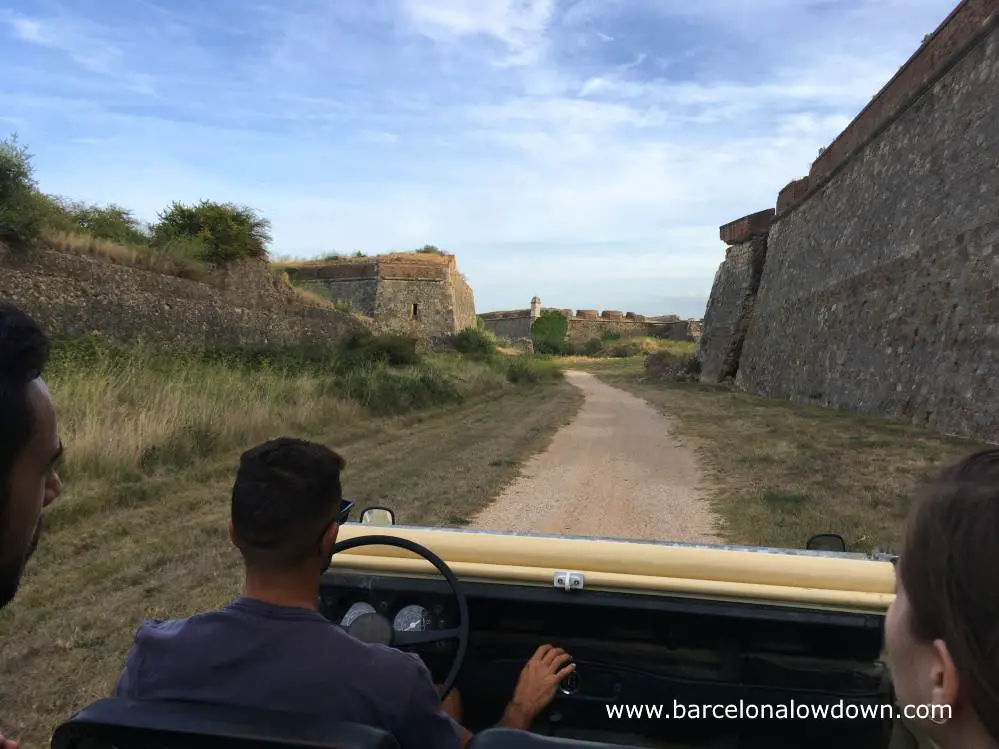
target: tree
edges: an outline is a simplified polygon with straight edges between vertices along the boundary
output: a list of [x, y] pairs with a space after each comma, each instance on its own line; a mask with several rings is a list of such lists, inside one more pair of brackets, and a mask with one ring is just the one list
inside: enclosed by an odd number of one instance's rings
[[40, 234], [43, 224], [43, 212], [37, 188], [30, 154], [25, 146], [19, 144], [16, 133], [0, 142], [0, 242], [10, 245], [13, 249], [24, 249], [33, 245]]
[[85, 232], [95, 237], [109, 240], [120, 244], [143, 245], [149, 242], [149, 232], [131, 211], [115, 204], [109, 204], [103, 207], [86, 203], [57, 199], [56, 202], [72, 222], [74, 229]]
[[556, 310], [543, 310], [539, 316], [532, 324], [531, 335], [536, 353], [555, 354], [560, 354], [566, 351], [565, 337], [568, 330], [568, 319], [560, 312]]
[[230, 203], [219, 203], [203, 200], [192, 206], [187, 206], [175, 201], [164, 211], [158, 214], [158, 221], [152, 228], [152, 242], [155, 247], [168, 247], [179, 242], [201, 248], [201, 260], [219, 266], [244, 258], [264, 259], [268, 257], [268, 246], [272, 240], [269, 220], [259, 215], [254, 209]]

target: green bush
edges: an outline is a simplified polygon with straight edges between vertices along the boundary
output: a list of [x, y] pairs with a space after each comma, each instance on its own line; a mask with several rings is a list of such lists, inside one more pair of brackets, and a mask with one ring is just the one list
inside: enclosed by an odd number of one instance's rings
[[114, 204], [103, 207], [57, 198], [52, 201], [63, 215], [58, 222], [50, 221], [49, 228], [83, 232], [97, 238], [104, 239], [124, 245], [134, 245], [143, 246], [148, 244], [150, 237], [130, 210]]
[[697, 382], [701, 371], [701, 365], [695, 353], [691, 351], [673, 351], [665, 349], [647, 354], [645, 358], [644, 367], [648, 376], [682, 382]]
[[498, 343], [495, 337], [488, 331], [476, 328], [468, 328], [456, 334], [453, 338], [453, 345], [455, 350], [466, 355], [491, 356], [497, 352]]
[[220, 203], [203, 200], [192, 206], [187, 206], [175, 201], [164, 211], [158, 214], [158, 221], [152, 228], [152, 243], [154, 247], [168, 246], [177, 240], [196, 241], [202, 253], [200, 260], [219, 267], [243, 258], [264, 259], [268, 256], [267, 247], [271, 241], [270, 222], [257, 214], [254, 209], [229, 203]]
[[507, 358], [506, 369], [507, 379], [513, 384], [530, 383], [535, 383], [545, 380], [559, 379], [564, 377], [564, 372], [557, 362], [550, 359], [535, 357], [514, 356]]
[[537, 319], [532, 323], [531, 336], [536, 353], [557, 355], [567, 353], [568, 349], [565, 339], [568, 328], [568, 320], [565, 315], [556, 310], [543, 310]]
[[16, 135], [0, 142], [0, 241], [16, 250], [24, 250], [34, 246], [44, 225], [44, 201], [37, 191], [31, 156], [26, 147], [19, 144]]
[[582, 351], [583, 356], [595, 356], [599, 354], [603, 347], [601, 339], [597, 338], [592, 338], [584, 344]]
[[600, 336], [600, 341], [605, 343], [607, 342], [619, 340], [621, 337], [621, 333], [613, 331], [604, 331]]
[[341, 350], [352, 364], [369, 363], [382, 363], [392, 366], [408, 366], [418, 364], [421, 359], [418, 349], [418, 338], [392, 333], [376, 334], [365, 328], [352, 333], [342, 344]]

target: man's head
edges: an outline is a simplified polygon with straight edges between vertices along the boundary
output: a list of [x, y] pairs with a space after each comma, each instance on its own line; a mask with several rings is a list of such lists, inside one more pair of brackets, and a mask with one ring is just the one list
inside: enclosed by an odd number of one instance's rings
[[14, 599], [27, 562], [36, 547], [41, 530], [42, 509], [59, 497], [62, 488], [55, 466], [62, 453], [57, 420], [51, 397], [41, 376], [49, 354], [49, 341], [36, 322], [18, 308], [0, 304], [0, 608]]
[[328, 566], [340, 523], [344, 522], [350, 505], [343, 501], [340, 474], [346, 463], [342, 457], [321, 444], [285, 437], [266, 442], [243, 453], [233, 488], [229, 526], [230, 537], [243, 556], [249, 573], [258, 572], [271, 574], [298, 573], [319, 576]]

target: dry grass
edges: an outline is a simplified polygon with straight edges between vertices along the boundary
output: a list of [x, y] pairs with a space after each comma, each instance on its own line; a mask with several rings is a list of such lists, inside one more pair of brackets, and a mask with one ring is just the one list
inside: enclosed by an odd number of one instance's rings
[[393, 252], [369, 255], [359, 255], [350, 254], [303, 259], [287, 258], [280, 258], [274, 261], [275, 266], [284, 268], [321, 267], [329, 265], [352, 264], [363, 264], [375, 262], [412, 263], [449, 265], [455, 262], [454, 255], [442, 252], [436, 253], [412, 251], [408, 252]]
[[809, 535], [821, 532], [842, 533], [851, 549], [867, 551], [878, 545], [898, 549], [914, 483], [951, 461], [985, 446], [978, 442], [941, 435], [905, 424], [816, 407], [798, 406], [753, 396], [722, 386], [645, 381], [641, 358], [580, 363], [575, 365], [658, 406], [675, 421], [679, 433], [696, 445], [715, 489], [714, 502], [723, 521], [722, 534], [733, 543], [801, 548]]
[[[54, 250], [99, 259], [104, 261], [195, 281], [205, 282], [211, 279], [212, 271], [208, 266], [194, 259], [158, 253], [148, 247], [121, 244], [108, 240], [94, 237], [85, 233], [45, 230], [42, 236], [44, 246]], [[301, 305], [349, 311], [345, 306], [310, 289], [294, 285], [290, 281], [284, 268], [272, 263], [269, 269], [276, 283], [289, 289]]]
[[137, 625], [146, 617], [179, 617], [220, 605], [240, 591], [239, 557], [228, 544], [224, 528], [233, 471], [242, 448], [283, 433], [321, 440], [346, 456], [345, 489], [360, 504], [385, 504], [395, 507], [400, 522], [460, 526], [514, 477], [520, 462], [544, 447], [556, 429], [572, 418], [582, 401], [577, 389], [557, 378], [517, 387], [486, 365], [465, 363], [453, 356], [435, 361], [432, 371], [456, 374], [468, 396], [464, 402], [400, 417], [371, 419], [358, 404], [345, 401], [316, 373], [245, 372], [219, 365], [141, 361], [141, 366], [102, 370], [101, 365], [56, 366], [48, 379], [61, 412], [63, 437], [67, 447], [64, 496], [46, 514], [48, 528], [16, 601], [0, 614], [0, 696], [6, 735], [20, 737], [25, 748], [46, 746], [55, 726], [85, 704], [110, 694]]
[[678, 355], [693, 355], [696, 351], [697, 344], [692, 342], [665, 339], [653, 337], [636, 337], [602, 341], [600, 349], [591, 355], [576, 355], [559, 357], [559, 361], [563, 362], [567, 365], [585, 365], [602, 362], [611, 359], [625, 359], [632, 361], [637, 356], [662, 351], [666, 351]]
[[209, 274], [208, 267], [192, 260], [184, 260], [170, 257], [153, 252], [150, 248], [130, 245], [124, 245], [105, 239], [97, 238], [85, 233], [48, 230], [43, 230], [42, 237], [44, 245], [55, 250], [78, 255], [89, 256], [117, 264], [144, 269], [163, 274], [195, 279], [201, 279]]

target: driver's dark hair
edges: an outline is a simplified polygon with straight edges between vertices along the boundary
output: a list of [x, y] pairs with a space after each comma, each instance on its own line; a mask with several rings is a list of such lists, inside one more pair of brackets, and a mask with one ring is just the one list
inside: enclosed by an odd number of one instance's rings
[[27, 384], [42, 375], [50, 353], [50, 341], [37, 322], [22, 310], [4, 302], [0, 307], [0, 521], [6, 516], [12, 470], [16, 460], [34, 435], [36, 417], [29, 404]]
[[988, 449], [973, 454], [947, 467], [937, 476], [920, 487], [910, 514], [898, 571], [910, 608], [910, 627], [914, 636], [926, 643], [941, 638], [946, 644], [959, 675], [961, 686], [979, 719], [993, 738], [999, 740], [999, 561], [999, 449]]
[[344, 459], [324, 445], [290, 437], [281, 437], [251, 448], [242, 454], [232, 492], [231, 517], [235, 541], [248, 567], [275, 570], [288, 569], [299, 565], [315, 553], [324, 530], [337, 518], [342, 496], [340, 474], [345, 465]]

